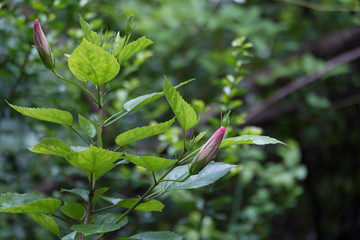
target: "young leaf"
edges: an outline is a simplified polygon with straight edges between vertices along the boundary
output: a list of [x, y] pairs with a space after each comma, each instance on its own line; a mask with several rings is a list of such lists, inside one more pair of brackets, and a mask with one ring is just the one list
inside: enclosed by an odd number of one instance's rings
[[104, 188], [100, 188], [95, 191], [93, 199], [93, 202], [96, 202], [99, 197], [108, 190], [109, 190], [109, 187], [102, 187]]
[[115, 213], [107, 213], [103, 216], [101, 215], [96, 218], [94, 223], [92, 224], [84, 224], [72, 225], [71, 228], [73, 230], [84, 234], [85, 236], [94, 234], [101, 233], [109, 232], [117, 230], [124, 226], [128, 223], [128, 221], [127, 217], [126, 217], [118, 223], [116, 224], [112, 223], [121, 216], [121, 214]]
[[52, 155], [64, 157], [67, 153], [72, 151], [69, 146], [66, 145], [66, 144], [59, 140], [51, 138], [45, 138], [28, 150], [37, 153]]
[[[155, 200], [151, 200], [144, 203], [139, 204], [135, 209], [135, 210], [144, 211], [163, 211], [161, 210], [165, 207], [164, 206], [160, 201]], [[115, 205], [115, 204], [122, 207], [129, 208], [133, 206], [133, 204], [137, 202], [139, 200], [136, 198], [122, 199], [118, 198], [106, 197], [102, 196], [101, 198], [110, 203]]]
[[117, 160], [122, 156], [122, 153], [114, 152], [100, 148], [95, 147], [92, 145], [87, 149], [80, 152], [71, 152], [65, 155], [66, 160], [74, 166], [79, 168], [85, 171], [89, 176], [94, 173], [96, 179], [98, 178], [117, 165], [113, 163]]
[[197, 143], [199, 141], [206, 135], [207, 131], [206, 131], [199, 133], [194, 140], [194, 143]]
[[79, 80], [84, 81], [90, 81], [95, 85], [99, 86], [113, 79], [119, 73], [120, 67], [115, 58], [108, 52], [84, 39], [83, 41], [73, 52], [68, 60], [70, 70]]
[[89, 201], [88, 200], [89, 191], [85, 189], [82, 189], [76, 188], [74, 189], [61, 189], [60, 193], [61, 192], [68, 192], [73, 194], [81, 198], [85, 201]]
[[59, 199], [49, 198], [40, 199], [38, 196], [28, 193], [24, 194], [12, 193], [0, 194], [0, 212], [9, 213], [33, 213], [50, 214], [54, 213], [57, 208], [61, 205], [61, 201]]
[[272, 144], [276, 144], [281, 143], [279, 144], [284, 144], [284, 143], [273, 138], [267, 136], [251, 135], [242, 135], [244, 136], [240, 136], [226, 139], [222, 140], [221, 144], [219, 147], [219, 149], [233, 145], [242, 144], [252, 144], [261, 145]]
[[[142, 211], [159, 211], [161, 212], [164, 207], [164, 205], [159, 201], [154, 199], [140, 204], [135, 208], [135, 210]], [[135, 198], [128, 198], [130, 199], [125, 199], [118, 202], [117, 205], [123, 207], [127, 208], [131, 208], [139, 199]]]
[[153, 43], [151, 40], [144, 37], [142, 37], [130, 43], [123, 48], [118, 56], [118, 60], [120, 65], [123, 63], [131, 57], [140, 51]]
[[176, 90], [168, 81], [166, 77], [165, 78], [164, 85], [163, 87], [166, 98], [174, 113], [180, 124], [184, 130], [186, 130], [194, 126], [197, 122], [197, 116], [195, 110], [186, 102], [184, 100]]
[[83, 205], [79, 203], [71, 201], [65, 201], [65, 204], [61, 206], [60, 205], [60, 210], [67, 216], [74, 219], [81, 220], [83, 217], [85, 213], [85, 209]]
[[59, 228], [55, 220], [49, 216], [44, 214], [28, 214], [30, 217], [52, 233], [58, 236], [60, 235]]
[[189, 170], [189, 165], [180, 166], [175, 168], [173, 171], [168, 174], [162, 186], [163, 191], [167, 192], [171, 191], [188, 189], [192, 189], [201, 187], [206, 186], [213, 183], [223, 176], [229, 172], [231, 168], [236, 165], [232, 165], [219, 162], [214, 162], [212, 161], [201, 171], [197, 175], [193, 175], [183, 182], [165, 181], [168, 180], [179, 180], [183, 179], [188, 176]]
[[91, 25], [89, 25], [81, 16], [80, 19], [80, 24], [82, 29], [84, 33], [85, 39], [97, 46], [101, 47], [101, 40], [98, 34], [95, 32], [90, 29], [92, 29]]
[[172, 119], [168, 121], [163, 123], [151, 125], [149, 126], [141, 127], [133, 129], [130, 130], [117, 136], [115, 140], [116, 144], [120, 146], [124, 146], [132, 142], [134, 142], [152, 136], [160, 134], [164, 132], [173, 124], [174, 120], [175, 119]]
[[78, 118], [80, 126], [88, 136], [92, 138], [96, 136], [96, 129], [94, 125], [87, 119], [81, 115], [79, 114], [78, 113]]
[[185, 238], [175, 233], [167, 231], [160, 231], [158, 232], [145, 232], [136, 234], [130, 237], [130, 239], [134, 239], [151, 240], [182, 240]]
[[64, 111], [52, 108], [44, 109], [46, 108], [33, 108], [21, 107], [8, 103], [12, 108], [24, 115], [27, 116], [41, 120], [61, 124], [67, 125], [71, 125], [73, 120], [71, 113]]
[[177, 161], [172, 159], [167, 159], [158, 157], [150, 156], [137, 156], [129, 154], [126, 154], [126, 159], [137, 165], [141, 166], [153, 172], [155, 172], [161, 169], [169, 167], [175, 163]]
[[[124, 104], [123, 108], [129, 112], [130, 112], [139, 107], [146, 104], [151, 102], [163, 96], [164, 96], [164, 92], [154, 92], [156, 93], [147, 94], [128, 101]], [[190, 79], [190, 80], [183, 82], [179, 84], [175, 87], [176, 89], [192, 81], [194, 81], [194, 79]]]

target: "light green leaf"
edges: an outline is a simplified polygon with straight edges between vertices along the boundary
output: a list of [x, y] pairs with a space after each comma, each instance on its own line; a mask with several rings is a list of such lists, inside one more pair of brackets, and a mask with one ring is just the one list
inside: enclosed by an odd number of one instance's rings
[[58, 236], [60, 235], [59, 230], [59, 228], [55, 220], [50, 217], [50, 216], [43, 214], [28, 214], [30, 217], [52, 233]]
[[78, 232], [83, 233], [85, 236], [94, 234], [101, 233], [109, 232], [117, 230], [124, 226], [128, 223], [128, 221], [127, 217], [126, 217], [118, 223], [114, 225], [114, 222], [122, 215], [118, 213], [106, 213], [96, 217], [94, 224], [84, 224], [72, 225], [71, 229]]
[[78, 118], [80, 126], [88, 136], [92, 138], [96, 136], [96, 129], [94, 125], [87, 119], [81, 115], [79, 114], [78, 113]]
[[197, 143], [199, 141], [206, 135], [207, 131], [206, 131], [199, 133], [194, 140], [194, 143]]
[[[142, 211], [159, 211], [161, 212], [164, 207], [164, 205], [159, 201], [154, 199], [140, 204], [135, 208], [135, 210]], [[127, 208], [131, 208], [139, 199], [135, 198], [130, 198], [128, 199], [124, 199], [117, 203], [117, 205], [123, 207]]]
[[167, 159], [158, 157], [150, 156], [137, 156], [129, 154], [126, 154], [126, 159], [137, 165], [141, 166], [153, 172], [155, 172], [161, 169], [169, 167], [175, 163], [177, 161], [172, 159]]
[[142, 37], [130, 43], [123, 48], [118, 56], [118, 60], [120, 64], [124, 63], [127, 60], [134, 55], [140, 51], [153, 43], [150, 39], [147, 39], [146, 37]]
[[24, 194], [12, 193], [0, 194], [0, 212], [9, 213], [35, 213], [50, 214], [54, 213], [57, 208], [61, 205], [61, 201], [59, 199], [49, 198], [45, 198], [41, 199], [37, 196], [29, 193]]
[[108, 52], [84, 39], [83, 41], [74, 51], [68, 60], [70, 70], [79, 80], [84, 81], [90, 81], [95, 85], [99, 86], [115, 78], [121, 68], [115, 58]]
[[167, 231], [160, 231], [158, 232], [145, 232], [136, 234], [130, 237], [132, 239], [150, 240], [182, 240], [185, 238], [175, 233]]
[[[128, 101], [124, 104], [123, 108], [129, 112], [130, 112], [139, 107], [146, 104], [151, 102], [163, 96], [164, 96], [164, 92], [154, 92], [156, 93], [147, 94]], [[192, 81], [194, 81], [194, 79], [191, 79], [189, 80], [179, 84], [175, 87], [176, 89]]]
[[[164, 205], [159, 201], [153, 199], [144, 203], [139, 204], [135, 209], [135, 210], [144, 211], [162, 211], [162, 210], [164, 207]], [[118, 198], [106, 197], [102, 196], [101, 198], [112, 204], [127, 208], [130, 208], [140, 199], [136, 198], [122, 199]]]
[[75, 231], [73, 232], [72, 232], [66, 235], [62, 238], [60, 239], [63, 240], [74, 240], [76, 236], [77, 232]]
[[132, 129], [121, 134], [116, 137], [115, 142], [120, 146], [124, 146], [132, 142], [134, 142], [152, 136], [160, 134], [164, 132], [173, 124], [174, 120], [175, 119], [172, 119], [168, 121], [163, 123], [146, 126], [133, 129]]
[[37, 119], [50, 122], [67, 125], [71, 125], [73, 120], [71, 113], [64, 111], [52, 108], [44, 109], [46, 108], [33, 108], [21, 107], [13, 105], [9, 103], [8, 103], [12, 108], [24, 115], [27, 116]]
[[72, 165], [85, 171], [89, 176], [94, 173], [96, 179], [98, 178], [116, 166], [115, 161], [121, 158], [122, 154], [118, 152], [114, 152], [100, 148], [94, 147], [92, 144], [88, 149], [78, 152], [71, 152], [65, 155], [66, 160]]
[[281, 143], [279, 144], [284, 144], [284, 143], [273, 138], [267, 136], [251, 135], [242, 135], [244, 136], [232, 137], [234, 138], [229, 138], [222, 140], [221, 145], [220, 143], [219, 149], [233, 145], [240, 144], [252, 144], [261, 145], [272, 144], [276, 144]]
[[89, 25], [81, 16], [80, 18], [80, 24], [82, 29], [84, 33], [84, 35], [86, 39], [87, 40], [95, 45], [100, 47], [101, 45], [101, 40], [98, 34], [95, 32], [90, 29], [92, 29], [91, 25]]
[[60, 210], [67, 216], [74, 219], [81, 220], [83, 217], [85, 213], [85, 209], [83, 205], [79, 203], [72, 201], [65, 201], [65, 204], [62, 206], [60, 206]]
[[206, 186], [213, 183], [223, 176], [229, 172], [231, 168], [236, 165], [232, 165], [219, 162], [214, 162], [212, 161], [202, 170], [197, 174], [193, 175], [183, 182], [165, 181], [168, 180], [179, 180], [183, 179], [188, 176], [190, 165], [185, 165], [177, 167], [171, 172], [167, 176], [162, 186], [163, 191], [167, 192], [171, 191], [188, 189], [192, 189], [201, 187]]
[[197, 122], [197, 116], [195, 110], [185, 101], [184, 100], [176, 90], [168, 81], [166, 77], [165, 78], [164, 85], [163, 87], [166, 98], [174, 113], [180, 124], [184, 130], [186, 130], [194, 126]]
[[96, 202], [102, 194], [106, 192], [108, 189], [109, 191], [109, 187], [102, 187], [104, 188], [100, 188], [95, 191], [93, 199], [93, 202]]
[[59, 140], [51, 138], [45, 138], [41, 140], [41, 141], [31, 148], [29, 150], [36, 153], [47, 154], [51, 155], [60, 156], [64, 157], [67, 153], [72, 151], [69, 146], [66, 145], [66, 144]]
[[73, 194], [81, 198], [85, 201], [89, 201], [88, 200], [89, 191], [85, 189], [73, 188], [75, 189], [61, 189], [61, 192], [68, 192]]

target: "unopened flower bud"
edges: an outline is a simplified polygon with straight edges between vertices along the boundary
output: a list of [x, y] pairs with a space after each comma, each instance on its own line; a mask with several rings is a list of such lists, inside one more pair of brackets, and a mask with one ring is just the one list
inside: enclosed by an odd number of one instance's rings
[[34, 22], [33, 31], [34, 42], [38, 52], [46, 68], [51, 69], [53, 69], [55, 65], [55, 62], [53, 57], [51, 53], [50, 47], [48, 43], [45, 35], [42, 29], [38, 20], [37, 18]]
[[211, 137], [202, 148], [195, 158], [195, 159], [191, 165], [189, 170], [191, 175], [193, 175], [199, 173], [210, 161], [216, 153], [220, 145], [226, 130], [226, 128], [224, 127], [220, 127]]

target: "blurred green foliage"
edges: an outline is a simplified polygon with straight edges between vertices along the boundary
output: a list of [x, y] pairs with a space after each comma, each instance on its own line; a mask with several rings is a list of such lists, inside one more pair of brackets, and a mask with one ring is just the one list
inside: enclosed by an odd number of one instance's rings
[[[132, 39], [143, 35], [154, 41], [153, 45], [130, 60], [121, 70], [117, 80], [110, 84], [108, 111], [114, 113], [120, 110], [124, 102], [140, 95], [160, 90], [164, 74], [176, 84], [192, 78], [197, 79], [181, 89], [197, 110], [207, 116], [201, 122], [202, 132], [219, 126], [220, 113], [214, 113], [213, 104], [218, 104], [224, 113], [231, 110], [228, 136], [264, 133], [286, 142], [287, 146], [256, 148], [247, 146], [228, 149], [218, 154], [217, 159], [239, 165], [232, 173], [213, 186], [205, 188], [198, 192], [174, 192], [167, 200], [163, 213], [137, 213], [132, 220], [141, 219], [141, 223], [124, 228], [123, 236], [145, 230], [174, 230], [190, 239], [304, 239], [308, 237], [325, 239], [356, 239], [359, 233], [358, 223], [360, 194], [359, 181], [359, 130], [358, 89], [360, 80], [358, 63], [339, 67], [321, 79], [293, 93], [273, 108], [274, 117], [259, 121], [259, 127], [243, 126], [246, 110], [274, 93], [280, 87], [299, 77], [319, 70], [328, 59], [357, 46], [340, 42], [340, 48], [327, 42], [328, 48], [312, 44], [330, 34], [339, 34], [338, 41], [342, 39], [341, 31], [353, 28], [360, 23], [357, 1], [310, 1], [324, 6], [340, 5], [354, 11], [325, 11], [302, 6], [282, 1], [181, 0], [122, 1], [28, 0], [10, 0], [0, 3], [0, 104], [1, 108], [0, 131], [0, 192], [35, 192], [50, 195], [61, 188], [86, 186], [86, 179], [59, 158], [34, 154], [26, 150], [45, 136], [64, 138], [74, 146], [81, 144], [78, 138], [70, 139], [68, 132], [62, 128], [20, 116], [9, 109], [3, 99], [20, 106], [49, 107], [56, 105], [60, 108], [91, 114], [94, 110], [87, 98], [70, 85], [56, 78], [42, 66], [32, 40], [32, 23], [37, 17], [41, 21], [62, 74], [70, 78], [65, 54], [70, 54], [83, 37], [79, 24], [79, 15], [92, 24], [95, 30], [105, 28], [110, 37], [119, 29], [123, 30], [122, 17], [133, 15], [136, 26]], [[0, 239], [51, 239], [52, 235], [21, 216], [1, 214], [0, 219]], [[102, 180], [104, 185], [119, 189], [129, 197], [137, 196], [151, 179], [142, 168], [133, 170], [122, 166]], [[146, 123], [151, 119], [168, 120], [169, 108], [160, 100], [144, 108], [117, 124], [118, 132]], [[156, 152], [174, 154], [179, 149], [165, 141], [174, 142], [182, 130], [173, 127], [161, 136], [162, 144], [144, 141], [138, 148], [140, 153]], [[237, 56], [233, 54], [237, 49], [232, 43], [237, 39], [253, 45]], [[106, 132], [105, 146], [112, 146], [115, 133]], [[72, 201], [72, 195], [65, 196]]]

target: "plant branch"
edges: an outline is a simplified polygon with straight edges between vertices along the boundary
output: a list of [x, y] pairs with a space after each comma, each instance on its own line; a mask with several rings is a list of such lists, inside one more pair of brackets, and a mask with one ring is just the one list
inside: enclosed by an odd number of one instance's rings
[[[90, 220], [91, 215], [93, 211], [93, 199], [94, 195], [96, 178], [95, 177], [95, 173], [92, 173], [89, 180], [90, 184], [90, 190], [88, 196], [88, 200], [86, 206], [86, 214], [84, 219], [83, 224], [88, 224]], [[84, 240], [85, 238], [84, 234], [80, 234], [80, 240]]]
[[355, 49], [354, 49], [338, 56], [327, 61], [320, 70], [311, 74], [302, 76], [297, 78], [293, 81], [277, 90], [277, 91], [268, 98], [262, 102], [254, 106], [248, 113], [246, 119], [246, 124], [250, 124], [251, 121], [254, 121], [258, 115], [269, 109], [270, 107], [282, 99], [299, 89], [309, 84], [322, 77], [327, 73], [336, 67], [341, 65], [352, 61], [360, 57], [360, 47]]

